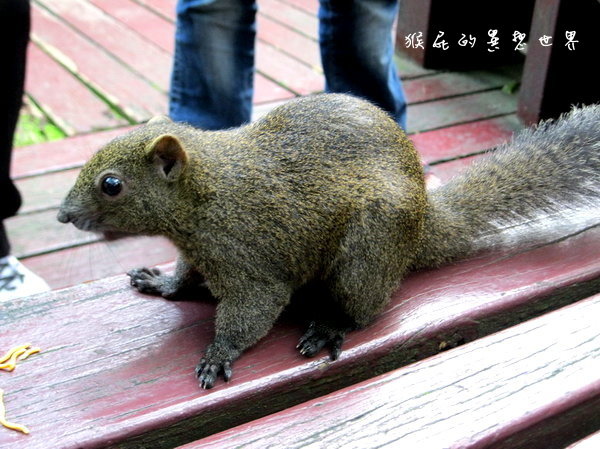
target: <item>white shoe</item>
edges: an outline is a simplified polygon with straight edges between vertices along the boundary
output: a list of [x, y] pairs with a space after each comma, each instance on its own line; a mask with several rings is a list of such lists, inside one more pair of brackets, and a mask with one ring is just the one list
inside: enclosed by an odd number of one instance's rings
[[0, 259], [0, 302], [32, 295], [38, 293], [49, 291], [51, 289], [46, 282], [28, 269], [14, 256], [7, 256]]

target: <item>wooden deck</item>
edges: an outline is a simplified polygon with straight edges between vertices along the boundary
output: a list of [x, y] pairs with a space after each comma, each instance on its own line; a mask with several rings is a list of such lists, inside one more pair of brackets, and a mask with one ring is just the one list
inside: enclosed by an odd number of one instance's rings
[[[32, 42], [30, 46], [26, 86], [27, 102], [41, 109], [68, 137], [63, 140], [15, 149], [12, 172], [25, 199], [20, 215], [6, 222], [15, 254], [48, 281], [54, 289], [124, 272], [140, 263], [157, 264], [173, 260], [176, 251], [162, 239], [132, 239], [109, 243], [55, 221], [56, 209], [86, 159], [106, 141], [155, 115], [167, 113], [169, 78], [174, 41], [174, 2], [169, 0], [34, 0], [32, 4]], [[516, 118], [516, 96], [504, 92], [502, 88], [519, 80], [519, 67], [508, 67], [488, 72], [437, 72], [423, 69], [400, 57], [397, 61], [409, 101], [408, 128], [425, 162], [446, 165], [438, 174], [445, 180], [471, 161], [470, 156], [496, 146], [522, 126]], [[260, 0], [259, 5], [255, 101], [255, 117], [293, 97], [321, 91], [323, 86], [317, 39], [317, 0]]]

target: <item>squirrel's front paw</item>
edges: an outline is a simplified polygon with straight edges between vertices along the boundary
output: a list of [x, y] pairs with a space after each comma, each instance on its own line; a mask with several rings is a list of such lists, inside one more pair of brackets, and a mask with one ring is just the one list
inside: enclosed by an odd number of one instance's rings
[[195, 372], [199, 382], [200, 387], [204, 389], [209, 389], [213, 387], [219, 375], [222, 374], [225, 381], [229, 381], [232, 376], [232, 362], [239, 355], [239, 351], [235, 350], [234, 347], [223, 340], [219, 340], [209, 345], [204, 356], [200, 361], [196, 368]]
[[144, 268], [146, 267], [132, 270], [127, 273], [130, 277], [132, 286], [142, 293], [161, 296], [168, 299], [174, 298], [178, 290], [174, 287], [173, 277], [162, 274], [158, 268]]
[[197, 366], [195, 372], [199, 382], [200, 387], [204, 389], [209, 389], [213, 387], [220, 373], [223, 373], [223, 377], [225, 381], [229, 381], [232, 375], [231, 360], [217, 360], [210, 358], [203, 358]]

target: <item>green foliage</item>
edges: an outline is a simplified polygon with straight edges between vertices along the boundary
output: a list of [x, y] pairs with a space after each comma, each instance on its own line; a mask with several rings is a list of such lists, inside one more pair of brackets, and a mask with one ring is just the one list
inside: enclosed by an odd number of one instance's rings
[[43, 115], [31, 110], [31, 108], [26, 105], [21, 112], [14, 138], [14, 147], [26, 146], [49, 141], [61, 139], [66, 136], [62, 130], [51, 122]]

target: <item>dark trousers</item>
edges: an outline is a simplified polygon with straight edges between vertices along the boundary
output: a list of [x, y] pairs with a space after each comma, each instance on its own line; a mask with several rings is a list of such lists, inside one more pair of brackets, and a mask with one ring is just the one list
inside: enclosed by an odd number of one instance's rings
[[0, 60], [2, 64], [3, 80], [0, 84], [0, 204], [0, 258], [9, 254], [10, 247], [2, 220], [16, 214], [21, 204], [21, 197], [10, 177], [10, 167], [13, 136], [21, 107], [24, 85], [26, 50], [29, 38], [30, 20], [30, 6], [28, 0], [0, 0]]

